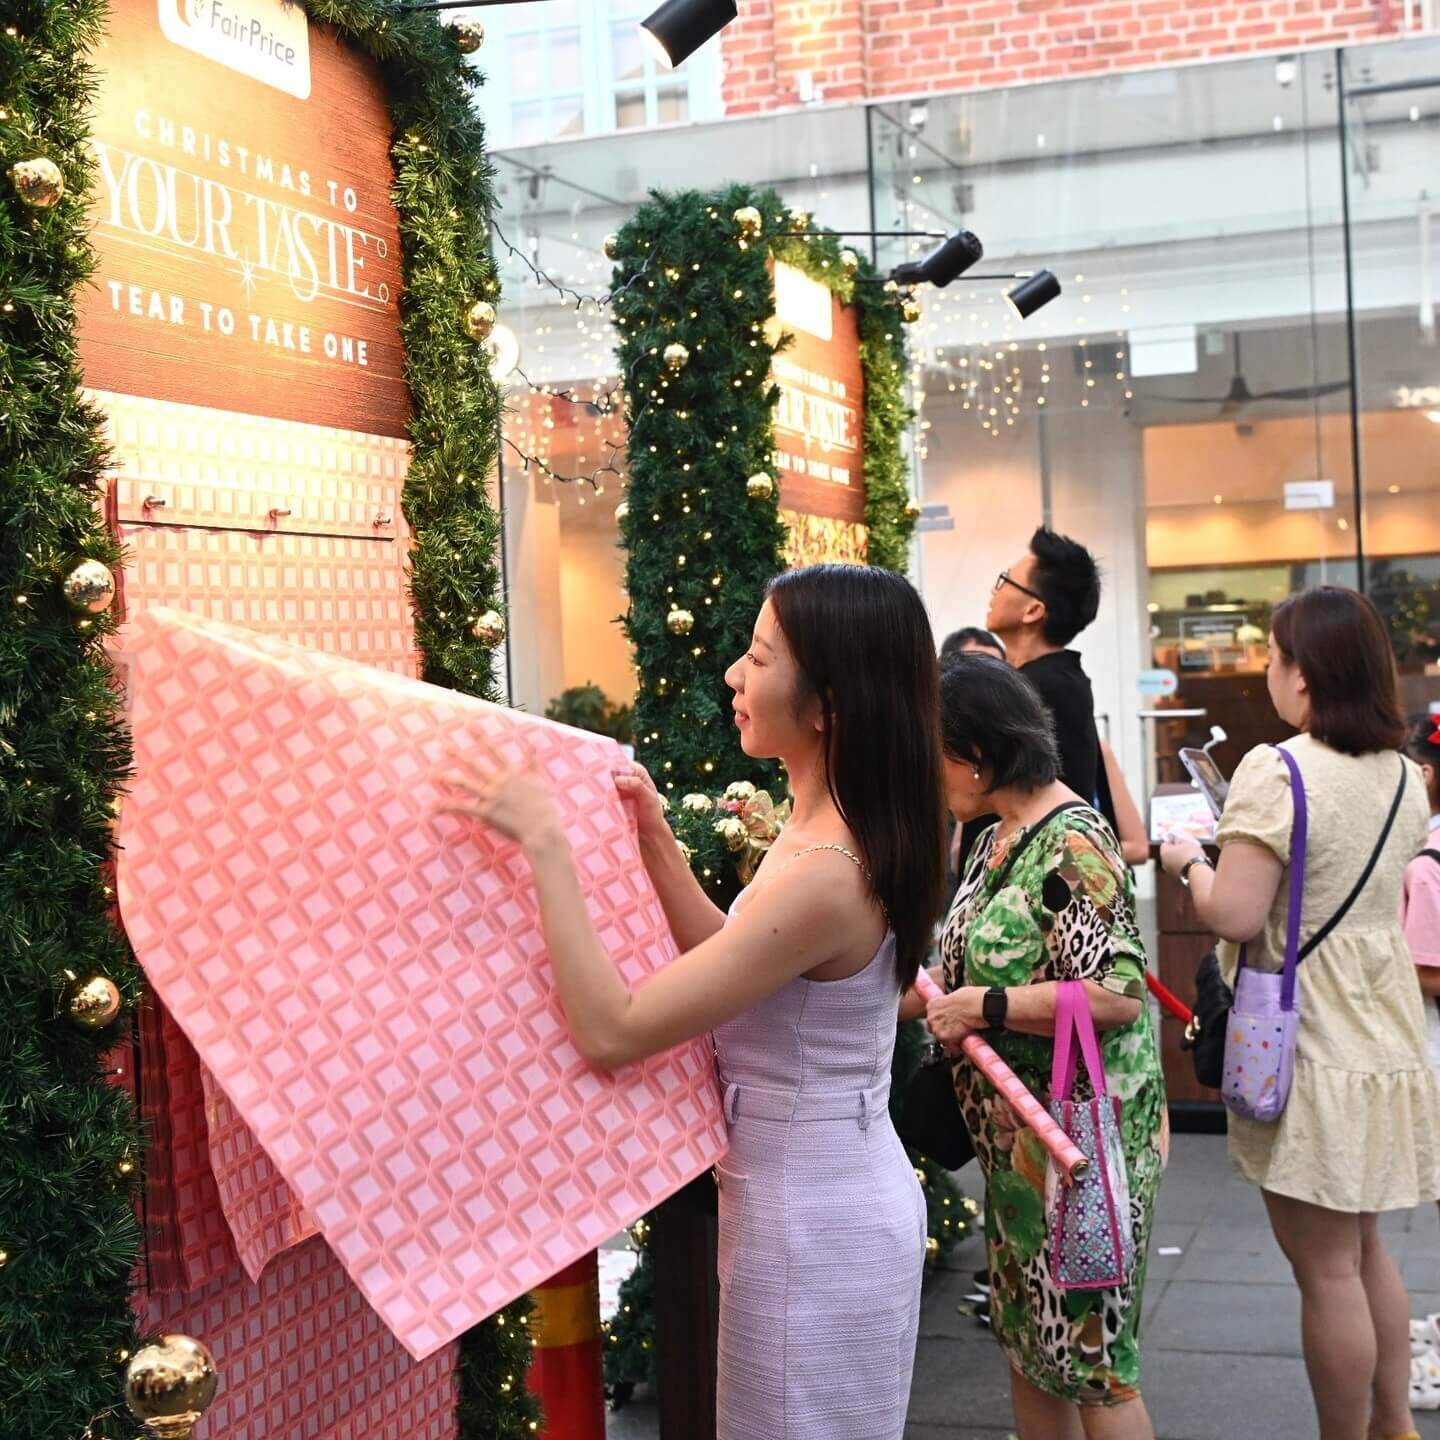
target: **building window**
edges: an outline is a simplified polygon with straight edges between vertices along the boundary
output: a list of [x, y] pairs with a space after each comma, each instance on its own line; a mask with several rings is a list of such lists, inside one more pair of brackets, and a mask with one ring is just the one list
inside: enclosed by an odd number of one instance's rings
[[657, 63], [638, 26], [653, 0], [553, 0], [484, 11], [487, 41], [475, 58], [487, 80], [476, 101], [488, 125], [490, 142], [495, 148], [531, 145], [574, 136], [719, 118], [723, 111], [720, 90], [720, 45], [712, 42], [672, 72]]

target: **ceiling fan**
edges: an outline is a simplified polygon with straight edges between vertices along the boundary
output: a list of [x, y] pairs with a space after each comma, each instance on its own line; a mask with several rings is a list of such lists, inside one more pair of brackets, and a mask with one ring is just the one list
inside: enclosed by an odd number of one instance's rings
[[1234, 353], [1234, 372], [1227, 393], [1219, 396], [1198, 396], [1154, 395], [1147, 398], [1182, 404], [1219, 405], [1218, 419], [1232, 418], [1250, 404], [1262, 401], [1307, 401], [1350, 389], [1348, 380], [1258, 392], [1252, 391], [1242, 369], [1241, 334], [1237, 331], [1232, 334]]

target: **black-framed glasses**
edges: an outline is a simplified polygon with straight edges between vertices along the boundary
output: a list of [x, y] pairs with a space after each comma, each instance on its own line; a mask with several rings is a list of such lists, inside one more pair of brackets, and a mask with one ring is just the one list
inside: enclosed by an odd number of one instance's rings
[[1007, 570], [1001, 570], [992, 588], [992, 592], [997, 592], [1006, 585], [1010, 585], [1028, 596], [1044, 603], [1044, 597], [1036, 591], [1014, 580], [1009, 574]]

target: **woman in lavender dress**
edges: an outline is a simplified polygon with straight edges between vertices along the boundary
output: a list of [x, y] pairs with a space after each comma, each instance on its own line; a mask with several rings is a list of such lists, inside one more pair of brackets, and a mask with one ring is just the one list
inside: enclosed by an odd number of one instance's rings
[[613, 1068], [713, 1030], [731, 1148], [720, 1168], [719, 1440], [902, 1440], [913, 1364], [926, 1233], [923, 1197], [887, 1113], [898, 1000], [916, 977], [942, 891], [943, 846], [936, 663], [930, 626], [919, 596], [902, 577], [866, 567], [816, 565], [772, 581], [748, 650], [726, 673], [742, 747], [748, 755], [782, 760], [794, 794], [793, 817], [728, 917], [702, 892], [673, 841], [654, 785], [638, 765], [616, 777], [622, 793], [636, 801], [641, 853], [682, 955], [632, 992], [596, 939], [545, 783], [537, 774], [466, 764], [453, 775], [457, 812], [489, 823], [523, 844], [534, 872], [552, 964], [576, 1044], [592, 1063]]

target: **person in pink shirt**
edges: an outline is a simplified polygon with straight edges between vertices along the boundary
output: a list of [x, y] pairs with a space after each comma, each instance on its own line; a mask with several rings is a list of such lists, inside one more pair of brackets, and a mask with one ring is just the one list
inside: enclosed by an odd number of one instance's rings
[[1414, 720], [1407, 735], [1406, 752], [1421, 768], [1431, 811], [1428, 844], [1406, 867], [1401, 902], [1401, 922], [1416, 966], [1420, 987], [1428, 1002], [1426, 1007], [1431, 1061], [1440, 1077], [1440, 713], [1431, 713]]

